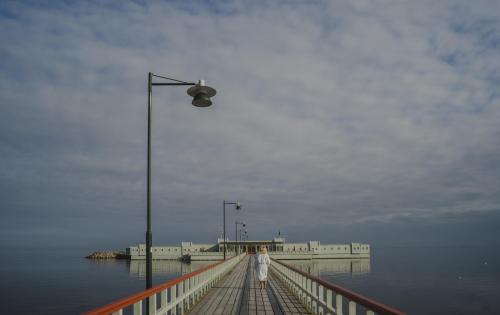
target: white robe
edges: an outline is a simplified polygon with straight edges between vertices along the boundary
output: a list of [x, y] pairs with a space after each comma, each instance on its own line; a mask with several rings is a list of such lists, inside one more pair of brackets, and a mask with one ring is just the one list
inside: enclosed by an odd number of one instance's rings
[[257, 268], [259, 281], [266, 281], [267, 279], [268, 266], [270, 265], [270, 258], [268, 254], [259, 254], [257, 258]]

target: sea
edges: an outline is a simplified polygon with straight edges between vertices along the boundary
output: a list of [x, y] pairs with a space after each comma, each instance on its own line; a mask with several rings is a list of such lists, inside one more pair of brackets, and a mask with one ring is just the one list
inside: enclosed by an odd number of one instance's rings
[[[371, 259], [338, 259], [299, 261], [287, 261], [295, 266], [314, 275], [410, 314], [440, 315], [447, 314], [500, 314], [500, 247], [484, 246], [373, 246]], [[0, 265], [0, 314], [78, 314], [143, 290], [145, 286], [145, 263], [141, 261], [113, 260], [90, 260], [83, 258], [89, 252], [73, 249], [37, 249], [4, 249]], [[202, 267], [211, 262], [185, 263], [178, 261], [155, 261], [153, 267], [153, 283], [157, 285]]]

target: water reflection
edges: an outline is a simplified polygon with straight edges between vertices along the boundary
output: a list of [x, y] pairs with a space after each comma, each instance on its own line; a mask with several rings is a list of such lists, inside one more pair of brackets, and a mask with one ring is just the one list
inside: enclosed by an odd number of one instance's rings
[[[174, 275], [182, 275], [190, 273], [202, 267], [215, 263], [211, 261], [196, 261], [189, 263], [177, 260], [153, 260], [152, 269], [154, 277], [158, 277]], [[146, 260], [128, 260], [129, 274], [132, 276], [137, 277], [141, 279], [145, 278], [146, 272]]]
[[[301, 270], [309, 273], [315, 276], [326, 276], [349, 275], [353, 276], [362, 275], [370, 273], [371, 269], [370, 259], [319, 259], [315, 260], [285, 260], [284, 263], [291, 265]], [[174, 275], [178, 276], [190, 273], [202, 267], [215, 263], [212, 261], [195, 261], [188, 263], [176, 260], [153, 260], [153, 277], [161, 277]], [[144, 279], [146, 274], [146, 260], [131, 260], [126, 262], [129, 270], [129, 274], [140, 279]]]
[[290, 260], [282, 261], [285, 263], [295, 267], [314, 276], [343, 275], [349, 275], [354, 276], [368, 274], [371, 270], [371, 266], [370, 259], [317, 259], [315, 260]]

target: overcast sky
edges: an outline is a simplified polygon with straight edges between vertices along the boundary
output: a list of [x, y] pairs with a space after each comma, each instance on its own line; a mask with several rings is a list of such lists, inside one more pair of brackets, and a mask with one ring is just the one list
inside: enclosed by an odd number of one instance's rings
[[358, 241], [373, 243], [410, 242], [461, 242], [469, 240], [500, 242], [497, 231], [500, 224], [500, 1], [151, 1], [1, 1], [0, 8], [0, 243], [4, 246], [56, 246], [70, 245], [119, 248], [144, 242], [146, 220], [147, 72], [189, 81], [204, 79], [218, 91], [211, 108], [194, 108], [184, 87], [154, 87], [153, 92], [153, 244], [177, 244], [182, 240], [215, 242], [222, 229], [222, 200], [239, 200], [243, 206], [241, 213], [228, 206], [228, 234], [233, 239], [235, 219], [247, 221], [250, 239], [269, 239], [280, 231], [290, 241], [317, 239], [324, 243]]

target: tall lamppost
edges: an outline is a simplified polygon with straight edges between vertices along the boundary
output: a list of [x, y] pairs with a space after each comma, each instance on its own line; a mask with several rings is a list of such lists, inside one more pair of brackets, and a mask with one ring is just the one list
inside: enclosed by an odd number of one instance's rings
[[[238, 225], [242, 225], [244, 227], [247, 225], [243, 222], [239, 221], [235, 221], [235, 240], [238, 241]], [[239, 247], [240, 247], [238, 243], [238, 252], [237, 252], [239, 255]]]
[[235, 209], [238, 210], [242, 209], [241, 208], [241, 204], [238, 201], [234, 202], [228, 202], [225, 200], [223, 200], [223, 246], [224, 260], [226, 260], [226, 230], [225, 211], [225, 206], [228, 205], [235, 205]]
[[[205, 82], [199, 79], [198, 83], [187, 82], [154, 74], [150, 72], [148, 74], [148, 137], [147, 160], [147, 221], [146, 244], [146, 289], [152, 288], [152, 241], [151, 218], [151, 140], [152, 118], [152, 86], [192, 86], [187, 90], [187, 94], [193, 98], [192, 105], [199, 107], [207, 107], [212, 105], [210, 98], [216, 94], [216, 90], [208, 86], [205, 86]], [[171, 81], [169, 82], [153, 82], [153, 77]]]

